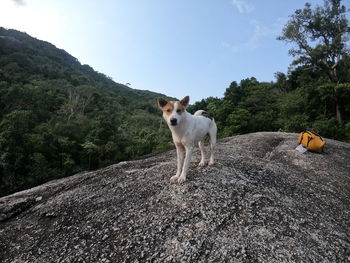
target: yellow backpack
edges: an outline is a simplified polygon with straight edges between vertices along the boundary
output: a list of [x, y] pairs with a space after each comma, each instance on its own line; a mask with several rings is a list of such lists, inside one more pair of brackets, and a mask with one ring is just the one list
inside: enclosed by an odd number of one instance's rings
[[309, 150], [309, 151], [321, 153], [322, 152], [325, 145], [325, 141], [323, 140], [321, 136], [314, 132], [309, 131], [305, 131], [301, 133], [300, 134], [298, 139], [300, 144]]

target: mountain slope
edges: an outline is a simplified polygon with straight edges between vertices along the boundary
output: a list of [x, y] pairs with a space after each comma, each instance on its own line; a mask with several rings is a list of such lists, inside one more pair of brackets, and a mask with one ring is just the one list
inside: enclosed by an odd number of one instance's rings
[[156, 97], [163, 95], [152, 92], [132, 89], [124, 85], [116, 83], [104, 74], [94, 71], [89, 65], [81, 65], [78, 60], [63, 50], [57, 48], [51, 44], [34, 38], [24, 33], [14, 30], [7, 30], [0, 27], [0, 192], [0, 196], [42, 183], [48, 180], [63, 177], [84, 170], [96, 169], [117, 162], [131, 159], [151, 152], [169, 148], [170, 134], [164, 125], [160, 124], [160, 113], [156, 106]]
[[101, 73], [95, 71], [88, 65], [81, 65], [79, 61], [65, 51], [57, 48], [53, 45], [47, 42], [39, 40], [19, 31], [9, 29], [9, 30], [0, 27], [0, 53], [1, 81], [28, 83], [34, 79], [64, 79], [73, 84], [93, 84], [98, 86], [103, 89], [110, 90], [121, 95], [138, 97], [138, 99], [149, 100], [161, 95], [166, 96], [154, 92], [132, 89], [125, 85], [114, 82], [111, 78]]
[[[325, 154], [301, 153], [294, 150], [297, 143], [297, 134], [283, 133], [255, 133], [220, 140], [217, 146], [217, 161], [214, 167], [196, 167], [197, 161], [191, 164], [188, 181], [181, 185], [171, 185], [168, 180], [176, 171], [175, 151], [171, 150], [142, 160], [119, 163], [97, 171], [82, 173], [21, 192], [0, 199], [0, 262], [69, 262], [73, 261], [90, 262], [325, 262], [347, 262], [349, 258], [350, 234], [349, 224], [350, 218], [350, 181], [349, 172], [350, 144], [326, 139]], [[199, 160], [200, 156], [197, 148], [193, 160]]]

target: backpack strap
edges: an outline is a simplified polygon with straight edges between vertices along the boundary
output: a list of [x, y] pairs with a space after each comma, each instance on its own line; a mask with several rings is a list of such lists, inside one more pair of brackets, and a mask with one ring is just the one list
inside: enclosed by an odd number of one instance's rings
[[307, 147], [308, 147], [310, 142], [313, 138], [311, 136], [308, 138]]
[[306, 132], [304, 132], [306, 131], [302, 132], [302, 134], [300, 138], [299, 144], [301, 144], [301, 143], [303, 139], [303, 137]]
[[315, 134], [317, 136], [323, 141], [323, 138], [317, 133], [313, 131], [311, 133]]

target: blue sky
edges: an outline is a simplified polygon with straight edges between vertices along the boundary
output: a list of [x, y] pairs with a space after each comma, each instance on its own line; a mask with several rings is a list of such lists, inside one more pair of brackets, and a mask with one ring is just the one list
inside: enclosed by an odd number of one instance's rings
[[[306, 0], [281, 1], [277, 0], [89, 0], [0, 0], [0, 26], [24, 31], [33, 36], [52, 43], [79, 59], [81, 63], [90, 65], [96, 70], [109, 76], [119, 83], [130, 83], [132, 88], [150, 90], [179, 98], [190, 95], [192, 103], [210, 96], [221, 97], [232, 81], [238, 81], [250, 77], [255, 77], [260, 81], [273, 81], [275, 72], [286, 72], [292, 59], [288, 54], [289, 46], [285, 43], [275, 39], [281, 32], [282, 28], [296, 9], [303, 8]], [[323, 5], [323, 0], [309, 0], [312, 5]], [[348, 6], [349, 0], [342, 0]]]

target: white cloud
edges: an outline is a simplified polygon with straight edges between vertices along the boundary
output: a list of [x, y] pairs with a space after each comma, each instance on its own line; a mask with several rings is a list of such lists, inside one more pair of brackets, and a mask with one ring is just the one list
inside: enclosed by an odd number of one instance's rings
[[234, 53], [237, 52], [239, 52], [241, 50], [240, 45], [238, 45], [232, 44], [226, 41], [221, 41], [221, 46], [225, 49], [227, 49]]
[[25, 5], [25, 1], [23, 0], [12, 0], [16, 5], [21, 6]]
[[275, 23], [271, 24], [272, 25], [267, 26], [256, 20], [251, 20], [250, 22], [251, 28], [251, 32], [250, 37], [239, 44], [231, 44], [226, 41], [221, 41], [221, 46], [228, 49], [232, 52], [251, 51], [257, 49], [261, 46], [263, 41], [267, 39], [274, 41], [279, 34], [281, 34], [283, 26], [287, 20], [282, 18], [278, 18]]
[[245, 0], [232, 0], [232, 4], [238, 9], [240, 13], [249, 13], [253, 11], [254, 10], [254, 6], [250, 3]]
[[248, 41], [245, 44], [248, 48], [253, 49], [254, 49], [258, 48], [262, 39], [267, 37], [271, 37], [275, 32], [275, 28], [274, 30], [273, 26], [269, 27], [262, 24], [259, 21], [255, 20], [251, 20], [250, 24], [251, 23], [253, 25], [254, 29], [252, 34]]

